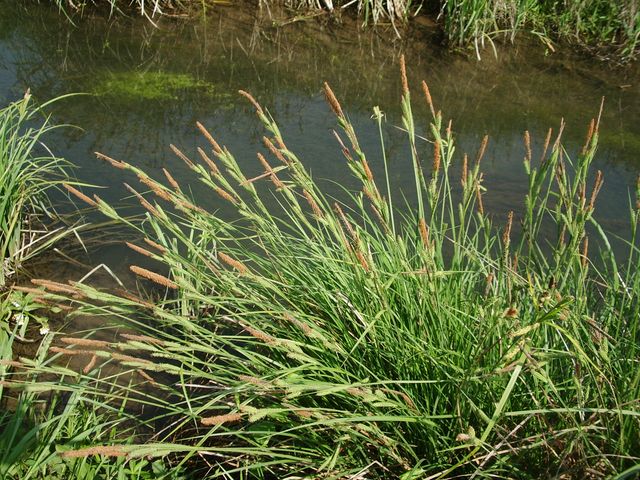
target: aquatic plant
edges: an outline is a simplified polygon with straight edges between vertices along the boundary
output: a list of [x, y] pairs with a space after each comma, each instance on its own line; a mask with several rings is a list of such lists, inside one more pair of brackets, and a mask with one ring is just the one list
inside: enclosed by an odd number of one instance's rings
[[[201, 93], [213, 93], [213, 86], [206, 82], [198, 80], [187, 74], [180, 74], [157, 71], [128, 71], [126, 72], [111, 72], [101, 76], [99, 81], [94, 87], [94, 92], [98, 95], [110, 96], [124, 101], [167, 100], [175, 100], [179, 91], [196, 89]], [[223, 94], [230, 98], [230, 94]]]
[[[420, 103], [432, 114], [427, 138], [419, 137], [413, 114], [414, 104], [402, 61], [402, 125], [411, 151], [407, 167], [414, 170], [415, 190], [404, 192], [410, 205], [395, 203], [390, 176], [383, 140], [384, 114], [375, 107], [373, 117], [381, 132], [384, 174], [378, 179], [345, 111], [328, 84], [323, 88], [340, 130], [333, 132], [349, 168], [363, 187], [344, 204], [325, 195], [284, 139], [274, 119], [250, 94], [243, 92], [266, 129], [263, 152], [256, 155], [264, 173], [247, 178], [231, 153], [198, 123], [208, 147], [197, 148], [198, 161], [172, 145], [174, 152], [220, 202], [220, 212], [206, 211], [166, 169], [164, 181], [150, 177], [135, 165], [100, 154], [99, 158], [131, 174], [141, 187], [127, 187], [146, 211], [144, 221], [132, 221], [99, 198], [71, 189], [78, 197], [133, 232], [128, 246], [141, 257], [130, 269], [151, 296], [134, 291], [107, 291], [82, 283], [38, 282], [50, 300], [73, 307], [78, 315], [99, 315], [135, 329], [107, 342], [68, 337], [53, 349], [57, 356], [84, 357], [93, 373], [105, 362], [119, 363], [124, 371], [141, 372], [127, 387], [127, 403], [152, 410], [138, 425], [153, 431], [146, 438], [128, 443], [84, 440], [72, 454], [80, 458], [163, 458], [207, 478], [251, 475], [261, 478], [450, 478], [463, 476], [531, 478], [612, 474], [634, 465], [640, 450], [640, 337], [640, 254], [636, 235], [640, 214], [640, 184], [629, 210], [631, 229], [627, 258], [617, 258], [593, 215], [603, 175], [590, 173], [599, 138], [599, 120], [591, 121], [583, 149], [571, 161], [562, 144], [562, 129], [550, 133], [536, 152], [529, 134], [524, 132], [523, 163], [528, 185], [521, 218], [511, 213], [497, 227], [484, 207], [482, 166], [487, 137], [473, 156], [456, 154], [454, 127], [444, 119], [424, 82]], [[94, 375], [96, 403], [109, 404], [109, 394], [100, 394], [100, 379]], [[543, 235], [551, 225], [556, 238]]]

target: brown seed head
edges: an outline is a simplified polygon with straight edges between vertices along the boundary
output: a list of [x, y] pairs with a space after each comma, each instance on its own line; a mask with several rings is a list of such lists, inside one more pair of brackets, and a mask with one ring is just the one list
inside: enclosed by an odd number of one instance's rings
[[274, 345], [278, 343], [276, 339], [272, 336], [262, 331], [256, 329], [250, 326], [244, 326], [245, 331], [255, 338], [260, 340], [267, 344]]
[[557, 150], [560, 148], [561, 142], [562, 137], [565, 126], [565, 122], [563, 117], [561, 120], [559, 130], [555, 141], [552, 148], [553, 151]]
[[283, 318], [291, 323], [295, 325], [301, 330], [302, 330], [305, 335], [310, 336], [315, 336], [314, 330], [305, 323], [299, 320], [289, 313], [284, 313]]
[[527, 129], [524, 133], [524, 137], [525, 149], [526, 153], [525, 160], [528, 163], [530, 163], [532, 159], [532, 151], [530, 134], [528, 130]]
[[164, 201], [173, 202], [173, 200], [169, 194], [164, 190], [164, 187], [147, 176], [138, 174], [138, 178], [140, 182], [148, 187], [160, 198], [166, 200]]
[[165, 168], [162, 168], [163, 172], [169, 183], [176, 191], [180, 191], [180, 187], [176, 180], [173, 178], [169, 171]]
[[145, 243], [146, 243], [150, 246], [157, 249], [158, 250], [162, 253], [166, 253], [167, 251], [167, 249], [163, 246], [147, 238], [144, 238]]
[[36, 285], [41, 286], [50, 291], [61, 293], [74, 294], [80, 294], [77, 290], [69, 286], [64, 284], [43, 279], [31, 279], [31, 283]]
[[364, 255], [359, 249], [355, 248], [355, 255], [363, 269], [367, 272], [369, 272], [370, 268], [368, 263]]
[[196, 125], [203, 135], [209, 142], [212, 146], [213, 150], [216, 154], [221, 154], [222, 150], [219, 145], [209, 132], [204, 126], [204, 125], [199, 122], [196, 122]]
[[175, 204], [177, 208], [181, 208], [184, 210], [189, 210], [197, 212], [203, 214], [207, 214], [207, 211], [200, 207], [193, 204], [193, 203], [178, 198], [174, 199], [174, 204]]
[[77, 355], [95, 355], [95, 352], [91, 350], [71, 349], [64, 348], [52, 346], [49, 349], [50, 352], [57, 353], [64, 355], [74, 356]]
[[99, 152], [94, 152], [98, 159], [100, 159], [106, 161], [116, 168], [121, 169], [126, 169], [129, 165], [125, 162], [119, 161], [105, 155]]
[[237, 204], [237, 200], [230, 194], [224, 190], [220, 187], [216, 186], [214, 190], [220, 197], [226, 200], [235, 205]]
[[582, 155], [585, 155], [589, 148], [591, 143], [591, 141], [595, 132], [595, 119], [591, 119], [588, 129], [584, 145], [583, 144]]
[[155, 255], [151, 253], [151, 252], [143, 248], [129, 242], [125, 242], [126, 245], [131, 249], [143, 255], [148, 257], [153, 258]]
[[93, 447], [89, 447], [81, 449], [64, 451], [60, 453], [60, 456], [67, 458], [83, 458], [95, 455], [101, 455], [109, 457], [122, 457], [128, 455], [121, 446], [97, 446]]
[[68, 190], [68, 191], [79, 199], [91, 206], [97, 206], [96, 202], [92, 199], [72, 186], [66, 183], [63, 183], [64, 188]]
[[111, 344], [110, 342], [104, 341], [85, 338], [64, 337], [59, 340], [63, 343], [71, 345], [76, 345], [89, 347], [102, 348], [108, 348]]
[[441, 158], [441, 147], [440, 140], [436, 140], [434, 143], [434, 152], [433, 169], [433, 173], [436, 177], [438, 173], [440, 168]]
[[157, 382], [147, 373], [143, 370], [141, 369], [137, 369], [136, 371], [139, 375], [152, 384], [157, 385]]
[[174, 145], [170, 143], [170, 147], [173, 152], [182, 160], [186, 163], [189, 168], [194, 168], [195, 166], [193, 162], [179, 149]]
[[409, 89], [406, 69], [405, 58], [403, 53], [400, 58], [400, 69], [402, 88], [403, 96], [408, 96], [409, 92]]
[[128, 340], [158, 345], [163, 345], [166, 343], [159, 339], [152, 337], [144, 335], [130, 334], [121, 334], [122, 337]]
[[283, 164], [288, 165], [289, 163], [282, 153], [273, 143], [269, 138], [265, 137], [263, 137], [263, 142], [265, 145], [277, 159], [281, 161]]
[[154, 363], [150, 361], [145, 359], [144, 359], [122, 354], [115, 352], [113, 352], [110, 354], [112, 358], [121, 362], [127, 362], [140, 363], [148, 365], [152, 365]]
[[478, 210], [481, 215], [484, 215], [484, 210], [482, 198], [482, 194], [481, 189], [479, 181], [477, 184], [476, 182], [476, 194]]
[[373, 182], [374, 178], [369, 166], [369, 165], [365, 157], [363, 156], [361, 160], [362, 165], [365, 173], [366, 178], [371, 182]]
[[468, 158], [467, 154], [464, 154], [463, 161], [461, 179], [461, 184], [463, 188], [466, 188], [468, 176]]
[[588, 236], [585, 236], [583, 241], [582, 254], [581, 252], [582, 259], [581, 257], [582, 263], [582, 267], [585, 268], [587, 267], [588, 259], [588, 246], [589, 248]]
[[244, 375], [239, 375], [238, 378], [240, 381], [257, 386], [261, 388], [271, 388], [272, 386], [270, 383], [262, 379], [258, 378], [254, 376]]
[[419, 230], [422, 242], [424, 247], [428, 249], [429, 249], [431, 245], [430, 241], [429, 230], [424, 219], [425, 218], [420, 218], [419, 223]]
[[205, 426], [210, 426], [221, 425], [229, 423], [233, 423], [238, 421], [242, 419], [243, 414], [239, 413], [228, 413], [230, 414], [219, 415], [210, 417], [206, 417], [201, 419], [201, 424]]
[[547, 133], [543, 147], [543, 148], [540, 161], [542, 162], [545, 160], [549, 146], [551, 138], [553, 132], [552, 128], [549, 128]]
[[141, 195], [131, 187], [125, 183], [125, 187], [133, 194], [134, 194], [142, 206], [148, 211], [154, 215], [158, 217], [160, 216], [160, 212], [152, 205]]
[[256, 111], [259, 116], [263, 116], [264, 114], [262, 107], [259, 104], [251, 94], [243, 90], [239, 90], [238, 93], [247, 98], [254, 107]]
[[202, 149], [202, 148], [198, 147], [197, 150], [200, 156], [203, 160], [208, 166], [212, 175], [217, 176], [221, 174], [220, 171], [217, 166]]
[[513, 219], [513, 215], [514, 215], [513, 211], [509, 211], [507, 221], [503, 234], [502, 241], [504, 246], [506, 246], [510, 243], [510, 239]]
[[234, 259], [228, 255], [222, 252], [218, 252], [218, 256], [219, 260], [231, 267], [237, 270], [240, 274], [245, 274], [249, 273], [249, 269], [245, 265], [239, 261]]
[[601, 170], [598, 170], [596, 176], [594, 186], [591, 195], [589, 205], [589, 210], [593, 210], [595, 206], [595, 202], [598, 195], [603, 184], [603, 175]]
[[307, 202], [310, 206], [312, 210], [317, 217], [322, 218], [324, 215], [322, 211], [319, 207], [317, 203], [309, 192], [305, 189], [303, 189], [303, 194]]
[[261, 153], [257, 152], [257, 157], [264, 168], [266, 172], [270, 173], [270, 178], [272, 182], [277, 189], [285, 188], [285, 186], [280, 180], [275, 173], [270, 165]]
[[435, 118], [436, 114], [432, 99], [429, 88], [426, 82], [422, 80], [422, 88], [427, 104], [428, 105], [433, 117]]
[[352, 240], [355, 240], [357, 237], [356, 233], [343, 211], [338, 203], [334, 203], [334, 208], [339, 217], [340, 220], [349, 234]]
[[85, 375], [89, 373], [95, 366], [97, 362], [97, 355], [94, 354], [91, 358], [87, 365], [83, 368], [83, 372]]
[[335, 95], [327, 82], [324, 82], [323, 86], [326, 99], [327, 102], [333, 111], [336, 116], [340, 118], [344, 118], [344, 114], [342, 109]]
[[116, 293], [121, 297], [143, 306], [149, 309], [149, 310], [153, 310], [156, 306], [152, 303], [146, 302], [140, 298], [130, 293], [125, 290], [119, 289]]
[[485, 153], [489, 138], [488, 135], [485, 135], [482, 140], [480, 147], [477, 154], [476, 161], [476, 165], [479, 165]]
[[153, 282], [171, 289], [177, 289], [178, 285], [166, 277], [150, 271], [141, 267], [135, 265], [131, 265], [130, 270], [137, 275], [147, 279]]

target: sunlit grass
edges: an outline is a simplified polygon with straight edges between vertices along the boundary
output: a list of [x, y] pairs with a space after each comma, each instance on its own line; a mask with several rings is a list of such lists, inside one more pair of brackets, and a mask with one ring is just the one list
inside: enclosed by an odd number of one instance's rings
[[[455, 151], [455, 135], [422, 84], [421, 98], [413, 101], [402, 65], [402, 122], [412, 154], [406, 166], [414, 171], [415, 187], [408, 205], [393, 203], [391, 177], [375, 178], [351, 122], [327, 84], [324, 91], [339, 125], [337, 136], [348, 167], [363, 186], [344, 204], [325, 195], [287, 144], [269, 113], [245, 92], [265, 128], [264, 151], [257, 156], [264, 174], [247, 179], [232, 154], [198, 124], [208, 145], [199, 149], [197, 160], [172, 147], [215, 198], [237, 212], [231, 217], [205, 209], [166, 169], [163, 181], [153, 179], [133, 164], [99, 155], [141, 184], [129, 189], [147, 211], [143, 222], [131, 221], [99, 198], [76, 194], [108, 217], [131, 229], [130, 247], [142, 256], [130, 269], [152, 296], [98, 289], [84, 283], [67, 285], [38, 281], [52, 301], [69, 303], [79, 315], [97, 315], [138, 330], [109, 341], [66, 340], [54, 349], [57, 359], [84, 357], [87, 366], [76, 377], [95, 381], [90, 398], [107, 408], [114, 379], [96, 377], [105, 362], [138, 373], [114, 400], [151, 413], [137, 427], [151, 433], [130, 442], [85, 439], [64, 455], [82, 458], [162, 458], [201, 476], [231, 478], [248, 473], [259, 478], [458, 478], [462, 476], [528, 478], [603, 476], [624, 470], [640, 460], [640, 341], [640, 279], [636, 230], [640, 216], [640, 185], [629, 208], [631, 231], [627, 257], [617, 258], [593, 215], [603, 175], [589, 171], [598, 145], [599, 123], [592, 120], [584, 147], [570, 158], [562, 144], [562, 131], [550, 132], [540, 151], [533, 151], [528, 133], [524, 133], [522, 156], [528, 183], [520, 215], [494, 220], [484, 208], [481, 166], [486, 142], [470, 157]], [[432, 114], [426, 142], [418, 135], [412, 110], [418, 104]], [[375, 107], [373, 117], [382, 132], [386, 129], [382, 112]], [[541, 232], [556, 231], [554, 239]]]
[[65, 169], [67, 162], [51, 153], [42, 140], [54, 127], [42, 113], [47, 104], [35, 107], [28, 92], [23, 99], [12, 103], [0, 110], [0, 261], [0, 287], [4, 287], [9, 279], [24, 261], [44, 249], [66, 233], [60, 230], [47, 231], [43, 226], [43, 217], [50, 216], [51, 211], [47, 192], [64, 180], [69, 181]]

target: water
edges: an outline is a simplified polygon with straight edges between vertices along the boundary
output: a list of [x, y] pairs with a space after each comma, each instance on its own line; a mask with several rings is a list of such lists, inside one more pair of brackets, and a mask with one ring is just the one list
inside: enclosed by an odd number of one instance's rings
[[[370, 119], [373, 105], [379, 105], [386, 114], [388, 151], [396, 193], [414, 185], [404, 134], [393, 126], [400, 125], [398, 56], [405, 52], [420, 129], [426, 134], [427, 110], [419, 91], [419, 80], [428, 81], [437, 108], [453, 121], [460, 155], [466, 151], [473, 155], [485, 133], [491, 136], [484, 164], [487, 192], [484, 204], [501, 224], [509, 209], [518, 209], [523, 203], [524, 183], [522, 134], [528, 129], [534, 139], [534, 158], [549, 127], [556, 129], [562, 116], [567, 123], [565, 141], [569, 153], [576, 152], [583, 141], [589, 120], [597, 114], [601, 97], [606, 97], [599, 151], [594, 169], [602, 169], [606, 183], [597, 204], [606, 230], [625, 236], [628, 200], [640, 165], [640, 78], [638, 67], [622, 70], [562, 53], [545, 52], [544, 46], [534, 41], [499, 50], [497, 60], [488, 49], [481, 62], [445, 53], [437, 45], [437, 35], [429, 26], [414, 25], [404, 41], [397, 41], [389, 31], [361, 31], [346, 18], [343, 26], [327, 20], [293, 22], [277, 30], [268, 19], [236, 6], [211, 10], [206, 17], [162, 20], [158, 29], [141, 19], [109, 19], [102, 16], [80, 18], [74, 28], [51, 6], [0, 0], [0, 90], [3, 103], [19, 98], [28, 87], [39, 101], [75, 91], [95, 94], [71, 97], [59, 103], [53, 112], [53, 121], [73, 124], [83, 128], [60, 131], [49, 140], [52, 150], [76, 164], [79, 180], [110, 188], [98, 191], [101, 197], [113, 202], [126, 202], [122, 181], [133, 181], [130, 176], [95, 159], [95, 150], [137, 165], [158, 178], [164, 166], [182, 183], [192, 180], [181, 161], [170, 152], [169, 143], [177, 145], [193, 158], [196, 147], [206, 145], [193, 124], [201, 120], [221, 144], [226, 144], [249, 174], [261, 172], [254, 153], [263, 150], [260, 140], [264, 132], [249, 104], [235, 92], [239, 89], [249, 90], [278, 121], [289, 147], [298, 153], [315, 177], [354, 186], [331, 131], [337, 124], [321, 93], [322, 81], [329, 81], [356, 128], [373, 168], [380, 170], [380, 150], [376, 124]], [[134, 255], [107, 247], [96, 257], [116, 271], [123, 269]], [[217, 200], [193, 181], [194, 194], [203, 204], [216, 207]], [[421, 146], [425, 156], [432, 148], [426, 143]]]

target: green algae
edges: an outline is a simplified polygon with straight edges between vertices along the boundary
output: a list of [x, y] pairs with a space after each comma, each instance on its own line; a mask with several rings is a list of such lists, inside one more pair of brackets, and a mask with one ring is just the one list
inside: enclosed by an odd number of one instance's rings
[[209, 83], [195, 78], [188, 74], [157, 71], [128, 71], [124, 72], [111, 72], [104, 76], [94, 87], [94, 94], [113, 97], [129, 101], [142, 100], [178, 100], [180, 92], [192, 90], [212, 96], [216, 95], [213, 85]]

